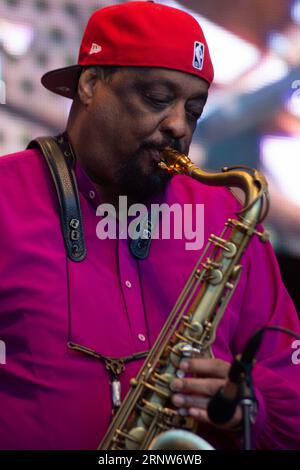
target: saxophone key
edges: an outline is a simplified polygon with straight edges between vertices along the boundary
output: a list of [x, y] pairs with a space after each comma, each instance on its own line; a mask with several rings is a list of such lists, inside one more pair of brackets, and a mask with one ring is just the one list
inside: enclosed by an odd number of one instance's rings
[[136, 386], [137, 388], [138, 382], [136, 379], [137, 378], [134, 378], [130, 379], [130, 386], [135, 388]]
[[145, 437], [146, 433], [146, 429], [142, 426], [138, 426], [130, 430], [129, 434], [126, 435], [125, 440], [125, 448], [129, 450], [138, 450]]
[[161, 374], [155, 372], [153, 377], [153, 381], [158, 385], [163, 387], [168, 386], [171, 381], [173, 380], [173, 376], [172, 375], [167, 373]]
[[200, 357], [202, 353], [201, 350], [192, 346], [187, 344], [182, 349], [182, 359], [186, 359], [191, 358]]
[[179, 369], [175, 372], [177, 373], [175, 374], [177, 378], [184, 378], [185, 376], [185, 372]]
[[233, 283], [229, 282], [227, 282], [226, 285], [227, 288], [231, 290], [233, 290], [235, 286]]
[[143, 381], [142, 380], [142, 384], [148, 389], [155, 392], [158, 395], [163, 398], [168, 398], [170, 397], [170, 393], [166, 388], [162, 388], [158, 386], [150, 384], [149, 382]]
[[197, 338], [201, 337], [201, 336], [203, 332], [203, 327], [201, 323], [197, 321], [194, 321], [188, 325], [189, 331], [190, 331], [190, 335], [191, 337], [195, 337]]
[[213, 285], [216, 285], [221, 283], [223, 279], [223, 274], [221, 270], [219, 269], [209, 269], [206, 276], [204, 277], [205, 281], [206, 281]]
[[185, 340], [176, 344], [171, 348], [170, 349], [170, 363], [176, 368], [180, 367], [179, 366], [180, 361], [182, 357], [182, 348], [184, 348], [187, 344], [184, 337], [181, 338]]

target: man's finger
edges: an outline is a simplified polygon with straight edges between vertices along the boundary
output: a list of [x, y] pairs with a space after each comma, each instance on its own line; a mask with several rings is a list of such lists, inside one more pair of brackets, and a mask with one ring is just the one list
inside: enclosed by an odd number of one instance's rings
[[185, 393], [211, 397], [217, 392], [220, 387], [224, 386], [226, 380], [217, 378], [213, 379], [209, 378], [191, 378], [177, 379], [177, 378], [172, 381], [170, 385], [170, 389], [175, 392]]
[[208, 404], [209, 398], [207, 397], [192, 396], [176, 394], [172, 398], [173, 404], [176, 406], [183, 408], [198, 407], [196, 408], [206, 409]]
[[220, 359], [210, 358], [193, 358], [189, 359], [185, 359], [180, 362], [180, 369], [186, 372], [192, 373], [200, 376], [207, 377], [226, 378], [228, 374], [231, 364], [224, 361]]

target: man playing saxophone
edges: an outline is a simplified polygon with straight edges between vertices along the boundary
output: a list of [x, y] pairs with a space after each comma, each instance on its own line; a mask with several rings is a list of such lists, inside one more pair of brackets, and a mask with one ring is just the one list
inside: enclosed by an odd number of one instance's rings
[[[172, 177], [157, 165], [166, 146], [187, 155], [198, 120], [201, 116], [213, 77], [213, 69], [207, 43], [201, 28], [191, 16], [179, 10], [152, 2], [130, 2], [97, 10], [91, 17], [84, 33], [77, 65], [45, 73], [42, 82], [47, 89], [73, 100], [65, 132], [57, 141], [67, 158], [73, 156], [72, 171], [78, 190], [87, 253], [77, 262], [67, 256], [60, 224], [60, 211], [52, 176], [38, 147], [0, 158], [0, 205], [2, 218], [0, 272], [0, 338], [7, 344], [7, 360], [0, 370], [0, 396], [2, 405], [0, 433], [0, 445], [4, 449], [96, 449], [111, 421], [112, 411], [126, 395], [132, 378], [136, 376], [199, 258], [199, 251], [186, 250], [184, 237], [138, 239], [134, 244], [121, 230], [118, 236], [99, 240], [96, 233], [100, 206], [119, 208], [119, 196], [126, 196], [128, 204], [179, 204], [204, 205], [204, 240], [212, 233], [219, 235], [226, 220], [233, 217], [242, 207], [226, 187], [212, 187], [181, 174]], [[243, 268], [239, 283], [218, 326], [210, 357], [185, 357], [178, 366], [187, 376], [177, 377], [169, 383], [174, 409], [194, 418], [198, 424], [199, 434], [218, 448], [240, 448], [241, 408], [237, 407], [233, 419], [218, 427], [209, 420], [206, 409], [209, 399], [226, 383], [231, 362], [244, 348], [249, 337], [260, 327], [267, 325], [281, 325], [299, 332], [299, 319], [284, 286], [271, 245], [254, 236], [241, 261]], [[300, 367], [292, 363], [291, 338], [279, 335], [266, 336], [259, 352], [253, 374], [257, 411], [253, 428], [255, 449], [300, 449]], [[155, 230], [156, 222], [147, 220], [150, 236]], [[72, 218], [72, 234], [76, 239], [78, 224]], [[122, 225], [120, 213], [116, 225]]]

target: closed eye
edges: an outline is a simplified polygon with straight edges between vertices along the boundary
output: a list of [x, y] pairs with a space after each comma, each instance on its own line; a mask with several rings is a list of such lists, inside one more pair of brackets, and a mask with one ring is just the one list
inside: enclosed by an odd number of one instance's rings
[[153, 106], [158, 108], [162, 108], [170, 103], [172, 99], [169, 95], [163, 95], [165, 94], [160, 95], [157, 94], [145, 93], [144, 96], [145, 101]]
[[198, 121], [200, 118], [202, 114], [203, 110], [203, 108], [200, 110], [186, 109], [186, 112], [189, 118], [193, 121]]
[[203, 112], [203, 110], [207, 100], [207, 92], [206, 92], [201, 95], [203, 96], [200, 95], [196, 98], [188, 100], [186, 103], [186, 112], [192, 121], [198, 121], [200, 118]]

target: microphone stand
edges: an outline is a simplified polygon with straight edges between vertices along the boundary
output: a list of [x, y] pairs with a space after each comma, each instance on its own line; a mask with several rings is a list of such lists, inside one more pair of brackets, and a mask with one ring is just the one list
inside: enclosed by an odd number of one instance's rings
[[252, 364], [244, 364], [244, 373], [242, 374], [239, 389], [239, 403], [242, 409], [242, 415], [243, 437], [243, 450], [252, 450], [252, 438], [251, 433], [252, 419], [255, 412], [256, 404], [256, 398], [253, 390], [251, 370], [252, 370]]
[[224, 424], [232, 418], [239, 403], [242, 409], [242, 422], [244, 442], [244, 450], [252, 450], [251, 427], [252, 423], [257, 411], [257, 401], [254, 393], [252, 381], [252, 370], [255, 360], [255, 356], [260, 347], [261, 342], [265, 331], [278, 331], [300, 339], [300, 335], [289, 329], [274, 325], [263, 327], [256, 331], [254, 335], [250, 337], [242, 354], [238, 354], [232, 364], [228, 374], [228, 380], [224, 387], [221, 387], [217, 392], [210, 400], [207, 407], [208, 416], [213, 423], [218, 424]]

